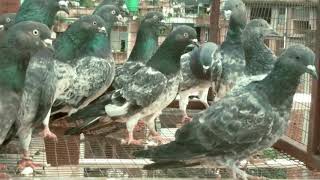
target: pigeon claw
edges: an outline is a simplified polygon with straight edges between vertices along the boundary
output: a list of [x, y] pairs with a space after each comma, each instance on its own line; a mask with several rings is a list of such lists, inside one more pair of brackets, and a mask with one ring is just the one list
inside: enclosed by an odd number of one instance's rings
[[34, 169], [38, 167], [43, 167], [39, 164], [35, 163], [30, 159], [23, 159], [19, 161], [18, 164], [18, 169], [21, 170], [25, 169], [27, 167], [32, 167], [30, 168]]
[[182, 124], [186, 124], [191, 122], [192, 120], [192, 118], [186, 115], [185, 114], [182, 118]]
[[40, 134], [43, 138], [47, 139], [51, 139], [55, 141], [56, 143], [58, 140], [58, 139], [56, 135], [49, 130], [49, 128], [44, 128], [44, 129]]
[[128, 140], [127, 144], [130, 145], [143, 145], [143, 140], [139, 139], [141, 140], [132, 139], [130, 140]]
[[161, 144], [165, 144], [170, 142], [169, 138], [165, 138], [160, 135], [155, 135], [157, 136], [152, 136], [152, 140], [153, 138], [156, 142], [157, 140], [157, 143]]
[[4, 164], [0, 164], [0, 170], [6, 169], [8, 167]]

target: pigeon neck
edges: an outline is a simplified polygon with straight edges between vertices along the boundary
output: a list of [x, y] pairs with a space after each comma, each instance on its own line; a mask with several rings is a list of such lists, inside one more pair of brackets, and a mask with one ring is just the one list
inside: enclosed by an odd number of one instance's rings
[[158, 45], [158, 37], [155, 31], [154, 33], [153, 30], [148, 30], [151, 28], [147, 27], [141, 27], [138, 32], [134, 47], [133, 48], [131, 53], [128, 59], [128, 61], [144, 62], [145, 63], [150, 59], [157, 49]]
[[286, 106], [284, 107], [290, 108], [292, 103], [293, 97], [300, 82], [300, 79], [301, 73], [296, 71], [292, 68], [284, 66], [281, 65], [281, 62], [276, 62], [275, 67], [266, 78], [261, 81], [260, 85], [262, 91], [267, 95], [269, 100], [271, 104], [275, 107]]
[[86, 56], [93, 56], [103, 58], [107, 58], [112, 57], [111, 44], [111, 38], [110, 40], [111, 30], [113, 28], [109, 27], [111, 28], [107, 28], [107, 35], [103, 33], [97, 33], [91, 41], [87, 43], [87, 45], [84, 51], [82, 52], [79, 53]]
[[57, 12], [58, 11], [54, 8], [48, 9], [39, 7], [39, 5], [35, 5], [31, 4], [27, 5], [28, 4], [23, 4], [19, 10], [15, 19], [15, 21], [16, 23], [24, 21], [34, 21], [42, 23], [46, 25], [50, 28], [52, 27], [54, 23], [54, 19]]
[[55, 57], [59, 60], [64, 62], [68, 62], [73, 61], [73, 60], [76, 56], [76, 53], [80, 48], [86, 41], [86, 40], [90, 39], [91, 34], [84, 32], [74, 32], [71, 28], [68, 32], [68, 30], [59, 37], [54, 44], [55, 52]]
[[246, 74], [251, 76], [252, 75], [256, 75], [268, 73], [273, 67], [275, 61], [274, 60], [274, 56], [271, 50], [265, 45], [263, 41], [263, 37], [259, 37], [252, 35], [254, 33], [248, 33], [248, 36], [244, 38], [242, 43], [244, 50], [246, 64], [245, 71]]
[[178, 43], [175, 48], [173, 45], [170, 45], [170, 42], [164, 42], [159, 48], [153, 56], [147, 63], [147, 66], [149, 66], [159, 71], [164, 74], [168, 75], [175, 74], [180, 70], [180, 58], [185, 47], [186, 46], [181, 46], [183, 47], [182, 49], [180, 44], [180, 47]]

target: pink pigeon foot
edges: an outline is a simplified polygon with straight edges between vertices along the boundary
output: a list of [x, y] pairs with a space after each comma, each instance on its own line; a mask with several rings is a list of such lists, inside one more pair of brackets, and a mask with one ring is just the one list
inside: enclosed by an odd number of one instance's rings
[[46, 126], [42, 132], [40, 132], [40, 134], [43, 138], [54, 139], [52, 140], [57, 141], [58, 140], [56, 135], [50, 131], [51, 130], [47, 127]]
[[192, 118], [187, 115], [184, 115], [182, 118], [182, 124], [186, 124], [191, 122], [192, 120]]
[[18, 169], [21, 170], [22, 170], [27, 167], [32, 167], [30, 168], [35, 169], [37, 167], [41, 167], [41, 165], [33, 162], [31, 159], [23, 159], [19, 161], [18, 164]]

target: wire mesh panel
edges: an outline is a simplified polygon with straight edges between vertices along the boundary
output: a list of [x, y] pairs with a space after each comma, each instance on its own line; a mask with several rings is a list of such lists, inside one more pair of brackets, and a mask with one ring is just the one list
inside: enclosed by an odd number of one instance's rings
[[[199, 166], [188, 168], [148, 171], [142, 169], [144, 165], [152, 162], [147, 159], [135, 159], [132, 155], [133, 151], [141, 150], [148, 146], [154, 146], [158, 143], [148, 136], [150, 131], [141, 122], [134, 131], [135, 138], [145, 139], [144, 146], [127, 145], [122, 142], [127, 136], [125, 123], [111, 122], [101, 123], [86, 130], [81, 135], [71, 136], [63, 135], [66, 129], [76, 126], [78, 122], [67, 123], [67, 128], [63, 125], [66, 117], [52, 122], [51, 128], [58, 137], [58, 142], [40, 139], [35, 132], [31, 145], [31, 154], [34, 161], [45, 165], [34, 172], [33, 176], [40, 177], [105, 177], [124, 178], [128, 177], [135, 178], [147, 177], [152, 178], [230, 178], [230, 173], [223, 167], [215, 167]], [[316, 35], [318, 17], [317, 10], [318, 2], [314, 0], [307, 1], [301, 0], [244, 0], [247, 10], [247, 19], [263, 18], [275, 28], [282, 36], [264, 41], [278, 56], [284, 48], [296, 43], [303, 43], [315, 51], [317, 46]], [[204, 1], [193, 3], [192, 1], [146, 0], [140, 2], [140, 10], [130, 14], [126, 23], [119, 23], [113, 27], [111, 37], [113, 56], [118, 64], [124, 63], [132, 50], [142, 16], [149, 11], [161, 11], [165, 16], [166, 23], [174, 27], [185, 23], [195, 28], [198, 34], [198, 39], [202, 42], [209, 41], [212, 31], [208, 11], [211, 1]], [[241, 165], [249, 174], [271, 178], [320, 178], [320, 173], [308, 169], [304, 163], [293, 157], [292, 153], [269, 148], [255, 155], [252, 161], [243, 161]], [[309, 124], [312, 96], [311, 92], [312, 82], [309, 75], [304, 75], [294, 98], [294, 102], [290, 118], [291, 122], [285, 137], [307, 149], [309, 135]], [[182, 126], [181, 121], [182, 113], [177, 108], [177, 100], [165, 109], [156, 121], [156, 127], [160, 134], [168, 140], [172, 140], [177, 129]], [[53, 30], [59, 35], [65, 31], [68, 26], [82, 15], [92, 14], [94, 7], [99, 1], [87, 1], [72, 1], [69, 15], [58, 13]], [[13, 142], [1, 149], [0, 162], [9, 166], [1, 171], [15, 177], [21, 176], [16, 170], [16, 161], [20, 159], [18, 142]], [[215, 24], [219, 25], [214, 33], [218, 34], [217, 43], [223, 42], [228, 28], [228, 22], [224, 20], [222, 16], [217, 16]], [[205, 107], [195, 99], [190, 98], [188, 113], [191, 117]], [[18, 4], [15, 4], [15, 8], [11, 8], [12, 1], [0, 0], [0, 13], [13, 12], [17, 10]], [[159, 45], [163, 42], [168, 32], [162, 32], [159, 38]], [[218, 10], [220, 8], [212, 7], [212, 9]], [[60, 115], [51, 118], [56, 119]]]

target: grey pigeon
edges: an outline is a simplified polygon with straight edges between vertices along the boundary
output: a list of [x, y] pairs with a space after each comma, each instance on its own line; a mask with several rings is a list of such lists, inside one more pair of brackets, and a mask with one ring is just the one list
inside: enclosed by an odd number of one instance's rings
[[242, 32], [245, 27], [247, 22], [246, 13], [246, 8], [244, 3], [240, 0], [229, 0], [221, 5], [224, 12], [231, 11], [229, 23], [229, 26], [225, 40], [221, 45], [219, 51], [220, 55], [222, 58], [222, 69], [223, 69], [220, 80], [221, 81], [215, 82], [216, 88], [215, 86], [216, 91], [215, 102], [222, 97], [232, 88], [239, 78], [243, 77], [244, 75], [245, 62], [244, 51], [242, 46], [241, 39]]
[[16, 13], [8, 13], [0, 15], [0, 31], [7, 29], [12, 25], [14, 24], [15, 20]]
[[[222, 94], [226, 92], [224, 88], [226, 83], [231, 88], [238, 78], [244, 76], [244, 67], [245, 63], [244, 58], [244, 53], [241, 42], [241, 35], [246, 23], [246, 17], [245, 4], [240, 0], [229, 0], [223, 2], [220, 7], [221, 11], [229, 17], [229, 27], [225, 41], [218, 48], [216, 44], [211, 43], [207, 44], [205, 48], [201, 49], [195, 49], [191, 52], [185, 54], [182, 58], [182, 68], [183, 80], [182, 80], [179, 92], [179, 107], [183, 113], [182, 122], [185, 123], [190, 122], [191, 120], [186, 111], [189, 99], [189, 96], [198, 91], [200, 101], [207, 107], [209, 106], [207, 100], [208, 90], [211, 86], [214, 91], [218, 91], [217, 97], [214, 97], [216, 101], [223, 96]], [[201, 64], [189, 63], [191, 60], [194, 62], [201, 62], [200, 55], [202, 53], [202, 58], [206, 58], [206, 61], [211, 63], [207, 71], [210, 72], [210, 77], [199, 77]], [[195, 58], [192, 58], [191, 55]]]
[[[40, 51], [32, 57], [27, 70], [26, 75], [25, 85], [22, 97], [20, 110], [19, 111], [19, 119], [21, 123], [21, 126], [18, 133], [20, 138], [23, 139], [22, 146], [23, 150], [27, 152], [30, 144], [32, 129], [36, 126], [43, 124], [45, 129], [41, 133], [44, 137], [56, 139], [56, 136], [49, 129], [49, 119], [52, 106], [55, 100], [59, 98], [71, 99], [75, 94], [72, 93], [73, 87], [86, 82], [78, 82], [79, 73], [76, 68], [84, 64], [79, 63], [74, 59], [76, 56], [75, 51], [81, 47], [86, 42], [95, 36], [96, 33], [105, 33], [104, 21], [98, 15], [90, 15], [88, 16], [83, 16], [72, 24], [69, 27], [55, 42], [55, 50], [54, 52], [47, 49]], [[85, 86], [82, 90], [83, 91], [87, 90]], [[91, 65], [89, 61], [87, 65]]]
[[[116, 73], [115, 78], [112, 84], [112, 89], [118, 89], [122, 87], [127, 81], [128, 77], [132, 77], [135, 72], [134, 68], [137, 69], [142, 67], [154, 54], [158, 48], [158, 38], [160, 29], [166, 27], [163, 21], [164, 16], [159, 12], [148, 12], [142, 20], [138, 31], [136, 41], [131, 53], [126, 63], [125, 64], [116, 66]], [[93, 122], [98, 122], [93, 120], [90, 118], [85, 118], [85, 123], [81, 124], [81, 128], [73, 128], [66, 132], [66, 134], [73, 134], [78, 133], [82, 130], [86, 128], [90, 124], [91, 126]], [[104, 101], [105, 97], [103, 96], [96, 101]], [[78, 117], [78, 114], [76, 114], [70, 118], [74, 119]], [[104, 95], [108, 97], [108, 92]]]
[[186, 111], [189, 98], [194, 92], [199, 92], [199, 98], [202, 103], [207, 107], [210, 105], [207, 103], [208, 89], [212, 86], [213, 82], [218, 82], [222, 72], [222, 65], [220, 53], [216, 53], [219, 48], [219, 46], [212, 42], [208, 42], [203, 44], [199, 48], [195, 47], [192, 51], [181, 56], [181, 70], [183, 79], [180, 84], [179, 91], [179, 107], [183, 112], [183, 117], [182, 122], [190, 121], [191, 120], [187, 115]]
[[25, 74], [29, 61], [30, 57], [40, 49], [44, 47], [51, 46], [50, 42], [51, 30], [45, 25], [37, 22], [25, 21], [13, 25], [7, 32], [0, 49], [0, 90], [2, 94], [0, 97], [0, 103], [2, 104], [0, 107], [1, 126], [0, 133], [0, 145], [6, 145], [16, 134], [19, 123], [17, 118], [17, 114], [20, 103], [20, 99], [24, 85]]
[[116, 71], [116, 75], [113, 84], [112, 83], [113, 88], [117, 89], [122, 87], [123, 83], [125, 83], [128, 77], [128, 76], [132, 76], [131, 72], [136, 72], [128, 69], [139, 68], [138, 64], [142, 66], [142, 65], [152, 58], [158, 47], [158, 42], [159, 32], [161, 28], [165, 26], [164, 21], [164, 17], [162, 13], [158, 12], [148, 12], [144, 17], [141, 22], [137, 35], [134, 46], [126, 63], [122, 64], [124, 65], [117, 66]]
[[5, 14], [0, 15], [0, 42], [3, 39], [5, 32], [9, 27], [13, 25], [15, 21], [14, 22], [16, 14], [14, 13], [7, 13]]
[[315, 55], [310, 49], [302, 45], [295, 45], [290, 47], [279, 56], [274, 68], [268, 76], [260, 81], [255, 81], [234, 91], [233, 90], [212, 106], [198, 114], [191, 123], [186, 124], [175, 133], [175, 141], [147, 150], [138, 151], [133, 154], [137, 157], [150, 158], [156, 163], [144, 166], [144, 169], [163, 169], [181, 167], [204, 164], [209, 164], [215, 166], [223, 165], [233, 170], [233, 178], [237, 179], [236, 174], [240, 175], [242, 179], [247, 179], [247, 174], [236, 166], [238, 162], [248, 157], [252, 154], [265, 148], [272, 146], [285, 132], [288, 125], [289, 117], [293, 101], [293, 97], [300, 81], [300, 76], [306, 72], [317, 78], [317, 74], [315, 66]]
[[67, 12], [65, 13], [69, 13], [68, 4], [68, 0], [24, 0], [24, 1], [18, 11], [15, 20], [16, 23], [23, 21], [34, 21], [39, 22], [45, 24], [50, 28], [53, 26], [55, 18], [56, 13], [61, 10]]
[[243, 31], [242, 36], [242, 46], [244, 50], [245, 54], [245, 61], [246, 63], [243, 77], [239, 78], [237, 82], [233, 88], [237, 88], [245, 85], [253, 81], [261, 80], [272, 70], [277, 57], [274, 54], [271, 49], [264, 44], [264, 39], [267, 37], [278, 37], [280, 36], [265, 20], [261, 19], [254, 19], [249, 22]]
[[119, 8], [121, 12], [122, 15], [128, 15], [129, 13], [128, 9], [124, 0], [103, 0], [97, 7], [96, 9], [98, 9], [103, 6], [106, 5], [113, 5]]
[[77, 62], [76, 70], [78, 75], [77, 80], [80, 83], [75, 83], [69, 91], [74, 95], [70, 99], [58, 98], [54, 106], [58, 106], [58, 110], [61, 105], [61, 102], [64, 107], [58, 111], [54, 107], [53, 112], [67, 112], [70, 115], [86, 106], [91, 102], [104, 93], [109, 87], [113, 80], [115, 73], [115, 64], [111, 50], [111, 31], [113, 26], [115, 22], [123, 20], [119, 10], [116, 6], [110, 5], [101, 6], [101, 7], [93, 13], [96, 15], [99, 15], [105, 22], [105, 27], [108, 35], [102, 33], [96, 34], [94, 38], [87, 42], [78, 50], [77, 55], [75, 59], [80, 58]]
[[105, 99], [89, 105], [75, 114], [76, 118], [83, 118], [93, 117], [91, 118], [94, 119], [100, 116], [106, 115], [122, 122], [126, 122], [127, 128], [129, 135], [128, 140], [128, 144], [140, 144], [141, 142], [133, 138], [133, 130], [138, 121], [143, 118], [151, 132], [152, 135], [161, 140], [161, 138], [155, 130], [154, 124], [154, 120], [159, 114], [165, 108], [174, 100], [177, 94], [179, 83], [181, 79], [180, 72], [180, 58], [186, 46], [196, 40], [196, 33], [194, 29], [188, 26], [183, 26], [178, 27], [170, 33], [166, 39], [159, 48], [153, 57], [144, 65], [137, 64], [137, 68], [128, 69], [132, 75], [126, 81], [120, 89], [115, 90], [106, 96]]

